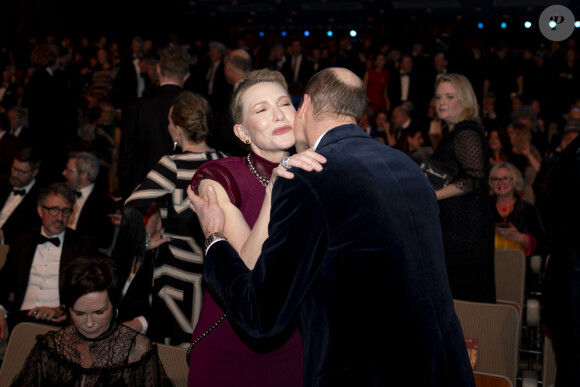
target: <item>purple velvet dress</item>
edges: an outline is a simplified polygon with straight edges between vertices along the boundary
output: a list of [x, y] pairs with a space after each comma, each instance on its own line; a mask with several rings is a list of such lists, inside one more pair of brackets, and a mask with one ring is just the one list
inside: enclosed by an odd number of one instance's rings
[[[303, 385], [303, 350], [302, 341], [298, 328], [267, 341], [252, 339], [231, 324], [230, 320], [226, 318], [206, 336], [199, 340], [190, 353], [189, 372], [189, 386], [286, 386], [293, 387]], [[205, 162], [193, 177], [192, 184], [196, 192], [200, 181], [208, 178], [219, 182], [225, 189], [229, 196], [231, 202], [239, 208], [249, 226], [253, 226], [259, 214], [265, 195], [265, 188], [251, 171], [245, 157], [229, 157], [221, 159]], [[219, 300], [206, 290], [203, 297], [203, 303], [198, 322], [192, 335], [192, 343], [224, 316], [224, 311]], [[252, 163], [261, 177], [269, 178], [272, 171], [277, 165], [252, 153]]]

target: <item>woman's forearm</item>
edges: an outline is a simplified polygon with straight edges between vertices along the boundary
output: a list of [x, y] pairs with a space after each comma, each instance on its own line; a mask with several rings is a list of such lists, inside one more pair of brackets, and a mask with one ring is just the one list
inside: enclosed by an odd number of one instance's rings
[[436, 193], [437, 200], [441, 200], [446, 199], [453, 197], [460, 196], [465, 194], [465, 191], [458, 187], [455, 183], [451, 183], [445, 187], [435, 191]]
[[270, 219], [271, 201], [271, 194], [269, 190], [267, 190], [261, 210], [256, 222], [247, 239], [241, 249], [240, 254], [249, 269], [253, 269], [256, 262], [261, 253], [262, 245], [268, 236], [268, 224]]

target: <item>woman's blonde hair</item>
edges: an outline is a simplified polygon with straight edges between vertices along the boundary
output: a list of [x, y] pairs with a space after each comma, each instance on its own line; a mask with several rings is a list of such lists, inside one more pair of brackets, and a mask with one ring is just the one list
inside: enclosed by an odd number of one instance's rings
[[271, 82], [279, 84], [286, 92], [289, 96], [287, 84], [283, 75], [279, 72], [266, 69], [256, 70], [250, 72], [234, 86], [230, 101], [230, 113], [234, 124], [241, 124], [244, 117], [243, 113], [242, 98], [244, 92], [254, 85], [265, 82]]
[[499, 162], [492, 167], [489, 174], [488, 182], [491, 188], [492, 187], [491, 191], [492, 195], [494, 194], [493, 190], [492, 181], [491, 182], [492, 176], [498, 169], [503, 168], [507, 169], [510, 173], [513, 180], [514, 186], [514, 190], [517, 195], [521, 195], [525, 187], [524, 179], [521, 172], [512, 164], [508, 162]]
[[470, 81], [463, 75], [455, 73], [449, 73], [441, 76], [436, 82], [435, 87], [435, 92], [440, 83], [449, 82], [454, 87], [457, 99], [464, 109], [460, 116], [458, 121], [469, 120], [480, 122], [479, 115], [479, 110], [477, 100]]

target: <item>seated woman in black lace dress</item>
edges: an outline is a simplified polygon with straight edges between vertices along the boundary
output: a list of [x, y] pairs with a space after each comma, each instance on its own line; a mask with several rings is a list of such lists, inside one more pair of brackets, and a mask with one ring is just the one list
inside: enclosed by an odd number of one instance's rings
[[54, 331], [37, 338], [37, 342], [26, 360], [24, 367], [14, 381], [13, 386], [138, 386], [173, 386], [172, 382], [167, 375], [158, 357], [156, 348], [147, 337], [123, 325], [117, 324], [114, 320], [119, 302], [120, 291], [117, 270], [114, 261], [108, 258], [92, 257], [80, 257], [75, 260], [65, 269], [61, 282], [64, 286], [61, 290], [66, 309], [72, 324], [58, 331]]

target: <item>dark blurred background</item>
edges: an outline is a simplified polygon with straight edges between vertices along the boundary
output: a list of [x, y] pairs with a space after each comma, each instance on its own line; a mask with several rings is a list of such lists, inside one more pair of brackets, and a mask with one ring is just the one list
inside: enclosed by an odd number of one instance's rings
[[[261, 31], [266, 38], [270, 33], [278, 36], [283, 29], [289, 34], [302, 34], [305, 29], [310, 31], [310, 39], [324, 39], [329, 28], [339, 34], [354, 28], [361, 35], [372, 34], [405, 44], [425, 35], [453, 35], [486, 42], [501, 39], [508, 44], [525, 41], [535, 45], [549, 43], [541, 35], [537, 27], [538, 18], [543, 10], [555, 2], [547, 0], [388, 0], [361, 0], [357, 1], [339, 0], [172, 0], [154, 1], [114, 0], [87, 1], [57, 0], [3, 0], [0, 9], [0, 46], [11, 49], [35, 37], [41, 39], [48, 35], [67, 36], [74, 40], [82, 35], [93, 40], [102, 35], [121, 40], [137, 35], [166, 42], [168, 36], [175, 35], [186, 41], [215, 39], [232, 43], [238, 38], [255, 39]], [[557, 3], [571, 9], [576, 16], [580, 15], [580, 2], [564, 0]], [[526, 19], [533, 23], [528, 31], [522, 26]], [[478, 29], [477, 23], [484, 23], [484, 29]], [[506, 22], [506, 27], [502, 30], [500, 22]]]

